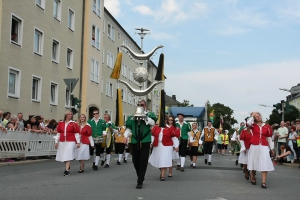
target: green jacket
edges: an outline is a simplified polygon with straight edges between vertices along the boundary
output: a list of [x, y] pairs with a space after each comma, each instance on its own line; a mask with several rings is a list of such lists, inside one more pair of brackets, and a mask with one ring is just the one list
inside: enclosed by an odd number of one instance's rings
[[184, 121], [183, 120], [183, 124], [181, 128], [179, 122], [176, 122], [176, 125], [179, 129], [180, 127], [181, 134], [180, 134], [182, 139], [184, 140], [188, 140], [188, 134], [191, 130], [191, 126], [190, 123], [188, 123]]
[[107, 130], [106, 129], [106, 124], [104, 120], [100, 119], [99, 120], [97, 124], [96, 123], [94, 120], [95, 119], [91, 119], [89, 120], [88, 121], [88, 122], [90, 125], [92, 129], [92, 137], [101, 137], [103, 135], [103, 131]]
[[[131, 143], [136, 145], [138, 136], [137, 131], [138, 121], [133, 119], [135, 117], [130, 115], [126, 121], [126, 128], [130, 129], [132, 132]], [[146, 124], [144, 120], [141, 120], [140, 123], [140, 130], [143, 130], [143, 132], [141, 136], [139, 137], [142, 137], [142, 143], [150, 142], [151, 144], [151, 126]], [[155, 121], [156, 123], [157, 119], [154, 113], [150, 112], [149, 112], [145, 115]]]

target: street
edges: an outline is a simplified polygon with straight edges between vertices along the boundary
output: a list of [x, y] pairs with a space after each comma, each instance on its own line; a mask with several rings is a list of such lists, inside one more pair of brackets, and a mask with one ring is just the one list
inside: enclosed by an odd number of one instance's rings
[[259, 172], [257, 175], [257, 185], [253, 186], [250, 182], [246, 180], [240, 167], [235, 165], [235, 157], [228, 154], [223, 156], [214, 154], [212, 160], [212, 166], [208, 166], [204, 164], [204, 156], [198, 156], [197, 169], [189, 168], [189, 159], [186, 160], [185, 172], [181, 172], [174, 169], [172, 178], [166, 177], [166, 181], [159, 181], [159, 170], [149, 165], [146, 175], [143, 189], [139, 190], [135, 188], [136, 182], [136, 176], [131, 159], [119, 167], [116, 163], [117, 157], [113, 154], [110, 166], [111, 167], [107, 169], [100, 166], [98, 171], [92, 170], [92, 164], [89, 160], [85, 165], [85, 172], [82, 174], [77, 173], [79, 168], [78, 162], [73, 161], [71, 165], [71, 176], [67, 177], [63, 177], [64, 164], [51, 160], [45, 162], [26, 165], [2, 166], [0, 171], [1, 195], [0, 199], [95, 199], [105, 199], [109, 200], [126, 199], [130, 200], [139, 199], [216, 199], [289, 199], [298, 199], [299, 169], [280, 165], [275, 166], [275, 171], [268, 174], [267, 183], [268, 188], [263, 190], [260, 186], [261, 182]]

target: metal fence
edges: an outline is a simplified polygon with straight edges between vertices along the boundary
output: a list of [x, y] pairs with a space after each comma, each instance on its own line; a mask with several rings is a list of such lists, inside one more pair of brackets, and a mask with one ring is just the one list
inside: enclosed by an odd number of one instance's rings
[[7, 131], [7, 133], [0, 131], [0, 158], [21, 158], [26, 159], [26, 157], [39, 156], [47, 156], [56, 155], [56, 150], [54, 146], [55, 141], [53, 137], [55, 135], [41, 134], [36, 133], [21, 131]]

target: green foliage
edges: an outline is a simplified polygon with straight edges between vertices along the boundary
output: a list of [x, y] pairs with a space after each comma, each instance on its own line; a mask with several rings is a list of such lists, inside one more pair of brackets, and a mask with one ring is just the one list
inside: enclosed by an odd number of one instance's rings
[[[298, 109], [294, 106], [293, 105], [289, 105], [289, 110], [290, 108], [291, 112], [287, 114], [284, 114], [284, 121], [293, 121], [297, 118], [299, 118], [300, 113]], [[269, 120], [269, 124], [271, 125], [275, 123], [281, 124], [280, 123], [280, 122], [282, 119], [282, 115], [277, 112], [275, 112], [274, 109], [270, 115]]]
[[[215, 128], [219, 128], [220, 124], [220, 117], [222, 114], [224, 123], [223, 124], [223, 130], [228, 130], [233, 132], [232, 127], [237, 121], [233, 116], [234, 111], [231, 108], [220, 103], [216, 103], [212, 105], [208, 102], [207, 105], [208, 115], [214, 110], [215, 118], [213, 125]], [[208, 117], [209, 119], [209, 116]]]
[[178, 107], [194, 107], [194, 105], [189, 103], [189, 101], [188, 100], [184, 100], [183, 102], [178, 104]]

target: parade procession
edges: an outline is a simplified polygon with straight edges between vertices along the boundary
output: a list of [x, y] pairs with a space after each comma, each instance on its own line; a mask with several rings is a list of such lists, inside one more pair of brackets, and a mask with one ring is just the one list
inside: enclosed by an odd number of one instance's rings
[[297, 199], [300, 167], [300, 85], [299, 78], [300, 54], [299, 41], [300, 2], [296, 0], [280, 1], [253, 1], [232, 0], [218, 1], [196, 0], [161, 0], [157, 1], [121, 0], [0, 0], [0, 199], [106, 199], [171, 200], [192, 199], [214, 200], [249, 199]]

